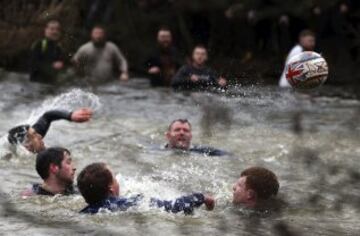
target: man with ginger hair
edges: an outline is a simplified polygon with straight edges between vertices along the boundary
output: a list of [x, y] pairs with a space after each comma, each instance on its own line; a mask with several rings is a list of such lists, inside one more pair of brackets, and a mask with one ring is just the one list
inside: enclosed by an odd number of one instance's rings
[[271, 171], [265, 168], [261, 167], [253, 167], [245, 169], [241, 174], [240, 177], [233, 186], [233, 204], [238, 205], [242, 205], [248, 208], [258, 208], [271, 199], [277, 195], [280, 186], [276, 175]]

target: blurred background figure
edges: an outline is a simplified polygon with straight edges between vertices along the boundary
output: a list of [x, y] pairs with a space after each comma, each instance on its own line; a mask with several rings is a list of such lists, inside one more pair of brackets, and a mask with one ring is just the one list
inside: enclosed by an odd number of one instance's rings
[[[289, 60], [294, 56], [304, 51], [314, 51], [316, 44], [316, 38], [314, 32], [313, 32], [309, 30], [304, 30], [300, 33], [299, 37], [299, 41], [298, 44], [293, 47], [289, 53], [286, 60], [285, 65], [286, 65]], [[283, 72], [280, 79], [279, 84], [280, 87], [291, 87], [286, 78], [286, 68], [284, 68]]]
[[44, 38], [39, 40], [33, 44], [30, 54], [30, 80], [38, 82], [47, 83], [55, 82], [58, 74], [64, 67], [64, 58], [62, 50], [59, 45], [59, 41], [61, 36], [61, 26], [59, 21], [55, 20], [49, 20], [46, 25], [44, 34]]
[[91, 32], [91, 41], [81, 46], [74, 56], [73, 61], [78, 69], [79, 73], [83, 75], [93, 82], [102, 82], [111, 80], [117, 77], [121, 80], [124, 81], [128, 80], [129, 77], [128, 72], [128, 64], [126, 59], [119, 49], [113, 42], [107, 41], [106, 36], [106, 29], [102, 26], [98, 25], [93, 28]]
[[157, 34], [157, 46], [152, 54], [149, 58], [146, 63], [147, 68], [147, 72], [149, 76], [151, 85], [154, 86], [171, 86], [171, 81], [176, 72], [179, 68], [181, 64], [181, 59], [179, 55], [177, 50], [173, 44], [173, 40], [172, 33], [169, 28], [165, 27], [161, 27]]
[[192, 57], [192, 61], [190, 65], [185, 65], [181, 67], [175, 76], [172, 82], [172, 86], [176, 89], [187, 90], [201, 90], [206, 89], [210, 87], [226, 87], [227, 83], [226, 79], [220, 76], [217, 76], [215, 72], [211, 68], [206, 65], [208, 58], [208, 52], [206, 48], [202, 45], [197, 45], [193, 50]]

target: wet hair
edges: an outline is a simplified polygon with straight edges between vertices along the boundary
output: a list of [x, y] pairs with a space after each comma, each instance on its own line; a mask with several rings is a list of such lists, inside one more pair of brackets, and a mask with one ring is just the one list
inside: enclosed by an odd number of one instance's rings
[[94, 25], [91, 29], [92, 32], [95, 28], [102, 29], [106, 34], [107, 30], [105, 26], [100, 24], [98, 24]]
[[315, 33], [311, 30], [307, 29], [303, 30], [302, 30], [299, 35], [299, 38], [301, 38], [309, 36], [316, 37]]
[[259, 167], [252, 167], [245, 170], [241, 173], [241, 177], [246, 177], [246, 188], [251, 189], [256, 192], [257, 196], [261, 199], [268, 199], [273, 196], [276, 196], [278, 192], [279, 188], [279, 183], [277, 178], [275, 174], [271, 171], [265, 168]]
[[111, 172], [107, 167], [105, 163], [100, 162], [98, 163], [94, 163], [87, 166], [81, 171], [77, 178], [77, 184], [80, 191], [85, 200], [89, 204], [93, 204], [103, 200], [109, 196], [109, 187], [113, 180], [113, 176]]
[[47, 27], [51, 24], [56, 23], [60, 25], [61, 25], [61, 22], [59, 20], [55, 19], [50, 19], [46, 21], [45, 26], [46, 27]]
[[163, 31], [167, 31], [171, 33], [171, 31], [169, 27], [164, 25], [162, 26], [160, 26], [158, 30], [158, 32]]
[[36, 170], [37, 172], [43, 180], [46, 180], [49, 176], [49, 169], [51, 164], [54, 164], [60, 168], [61, 168], [61, 162], [63, 161], [64, 157], [64, 153], [66, 153], [70, 155], [70, 151], [64, 148], [60, 147], [51, 147], [53, 148], [49, 148], [42, 151], [37, 154], [36, 163]]
[[190, 122], [186, 119], [175, 119], [177, 120], [173, 120], [168, 127], [168, 131], [170, 131], [174, 123], [179, 122], [183, 124], [185, 123], [189, 124], [190, 128], [192, 127]]
[[26, 139], [30, 126], [28, 125], [21, 125], [13, 128], [8, 131], [8, 139], [9, 143], [14, 144], [19, 144], [23, 143]]
[[204, 45], [202, 44], [198, 44], [194, 46], [196, 47], [193, 48], [193, 52], [197, 49], [203, 49], [207, 51], [207, 47]]

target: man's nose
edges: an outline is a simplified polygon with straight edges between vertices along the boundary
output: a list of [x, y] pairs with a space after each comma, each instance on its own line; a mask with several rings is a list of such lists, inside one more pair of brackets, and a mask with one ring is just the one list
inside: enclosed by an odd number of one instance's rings
[[235, 193], [236, 187], [234, 184], [232, 188]]

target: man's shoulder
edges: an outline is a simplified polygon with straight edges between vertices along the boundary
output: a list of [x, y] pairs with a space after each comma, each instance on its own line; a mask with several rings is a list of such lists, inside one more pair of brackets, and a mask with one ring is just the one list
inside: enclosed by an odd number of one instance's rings
[[193, 70], [193, 67], [192, 66], [188, 64], [185, 64], [181, 66], [179, 70], [185, 71], [189, 71]]
[[29, 196], [34, 195], [41, 195], [50, 196], [54, 196], [54, 194], [48, 191], [43, 188], [42, 187], [40, 183], [34, 183], [29, 189], [25, 190], [22, 194], [23, 196], [25, 195]]
[[289, 54], [289, 55], [293, 54], [297, 54], [303, 52], [304, 50], [302, 46], [298, 44], [294, 46], [291, 50]]
[[94, 47], [92, 42], [90, 41], [86, 43], [82, 45], [81, 45], [78, 51], [85, 51], [92, 50]]
[[45, 38], [40, 38], [42, 39], [38, 39], [32, 43], [31, 48], [33, 50], [39, 47], [41, 47], [42, 44], [47, 43], [47, 39]]
[[111, 41], [107, 41], [106, 44], [105, 48], [106, 47], [108, 49], [115, 50], [119, 50], [119, 48], [115, 43]]

